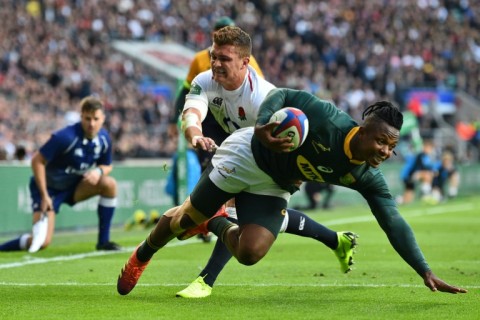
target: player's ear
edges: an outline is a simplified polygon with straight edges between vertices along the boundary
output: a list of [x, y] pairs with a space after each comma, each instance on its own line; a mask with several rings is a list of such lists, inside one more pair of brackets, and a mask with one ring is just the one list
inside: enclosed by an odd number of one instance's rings
[[247, 67], [250, 61], [250, 57], [245, 57], [244, 59], [243, 57], [243, 62], [242, 67]]
[[365, 126], [359, 126], [358, 135], [360, 137], [364, 136], [366, 134], [367, 130]]

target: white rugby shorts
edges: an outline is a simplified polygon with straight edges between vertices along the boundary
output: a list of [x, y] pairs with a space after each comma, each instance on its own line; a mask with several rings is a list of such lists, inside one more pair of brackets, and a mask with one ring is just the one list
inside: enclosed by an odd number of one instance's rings
[[278, 186], [273, 179], [258, 167], [254, 159], [251, 148], [251, 141], [254, 131], [253, 127], [239, 129], [226, 139], [217, 150], [212, 159], [213, 170], [209, 174], [210, 180], [219, 188], [228, 193], [239, 193], [243, 191], [259, 195], [265, 195], [279, 197], [289, 201], [291, 194]]

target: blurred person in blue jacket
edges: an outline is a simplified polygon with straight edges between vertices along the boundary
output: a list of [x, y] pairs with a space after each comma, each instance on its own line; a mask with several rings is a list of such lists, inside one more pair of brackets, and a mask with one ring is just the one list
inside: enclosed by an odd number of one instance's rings
[[415, 200], [416, 186], [420, 182], [420, 190], [422, 197], [430, 196], [432, 190], [432, 186], [434, 174], [435, 156], [435, 146], [433, 141], [426, 139], [423, 143], [422, 151], [418, 153], [406, 157], [406, 161], [401, 171], [400, 175], [404, 185], [404, 191], [403, 196], [396, 200], [402, 204], [408, 204]]
[[33, 175], [30, 180], [30, 193], [32, 202], [33, 218], [32, 234], [24, 234], [0, 245], [0, 251], [14, 251], [27, 250], [32, 253], [45, 248], [52, 242], [55, 225], [55, 217], [59, 212], [61, 204], [65, 203], [71, 206], [96, 196], [100, 196], [97, 209], [99, 224], [98, 240], [96, 246], [96, 250], [120, 250], [120, 245], [110, 241], [110, 228], [117, 201], [117, 184], [115, 179], [108, 174], [113, 170], [112, 161], [112, 143], [108, 132], [103, 127], [105, 119], [105, 111], [103, 103], [97, 98], [89, 96], [80, 101], [81, 113], [81, 120], [75, 124], [69, 125], [53, 133], [49, 139], [32, 157], [31, 164]]
[[[190, 194], [193, 189], [200, 178], [201, 174], [201, 167], [196, 151], [190, 147], [186, 149], [186, 182], [187, 194]], [[175, 207], [181, 204], [179, 199], [178, 190], [179, 186], [178, 181], [178, 153], [176, 153], [173, 158], [172, 166], [169, 172], [165, 189], [165, 192], [172, 197]]]
[[454, 156], [450, 151], [444, 151], [441, 160], [436, 167], [432, 185], [432, 196], [434, 200], [438, 202], [444, 200], [448, 198], [455, 198], [458, 194], [458, 189], [460, 180], [460, 176], [458, 171], [455, 165], [455, 161]]

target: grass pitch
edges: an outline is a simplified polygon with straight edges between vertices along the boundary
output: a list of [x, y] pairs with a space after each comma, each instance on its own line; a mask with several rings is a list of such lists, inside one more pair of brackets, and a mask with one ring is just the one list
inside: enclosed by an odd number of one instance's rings
[[469, 293], [454, 295], [430, 291], [423, 285], [423, 281], [395, 252], [366, 206], [338, 207], [329, 211], [311, 211], [310, 217], [336, 230], [352, 230], [360, 235], [354, 271], [346, 275], [340, 273], [338, 263], [332, 251], [316, 241], [282, 233], [268, 255], [255, 266], [245, 267], [232, 259], [217, 280], [211, 297], [196, 300], [176, 298], [174, 294], [195, 279], [207, 260], [213, 247], [213, 243], [207, 244], [194, 240], [172, 242], [155, 256], [134, 290], [128, 296], [119, 296], [116, 291], [116, 279], [121, 268], [136, 245], [146, 237], [148, 230], [123, 231], [120, 227], [112, 230], [112, 239], [127, 247], [124, 252], [108, 253], [94, 251], [96, 231], [72, 232], [57, 232], [53, 242], [47, 250], [32, 255], [25, 252], [0, 253], [0, 319], [253, 319], [480, 319], [480, 238], [478, 234], [480, 227], [480, 199], [462, 198], [435, 206], [418, 203], [400, 208], [403, 215], [413, 228], [420, 246], [434, 272], [446, 282], [467, 288]]

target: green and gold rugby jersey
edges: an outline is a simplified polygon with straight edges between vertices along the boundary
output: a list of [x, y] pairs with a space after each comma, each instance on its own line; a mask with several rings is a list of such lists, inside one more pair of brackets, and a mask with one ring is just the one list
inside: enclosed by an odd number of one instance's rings
[[309, 120], [309, 130], [306, 140], [302, 146], [292, 152], [286, 153], [276, 153], [264, 147], [256, 137], [252, 137], [252, 151], [257, 165], [270, 176], [283, 188], [293, 193], [295, 191], [294, 180], [325, 182], [353, 189], [359, 192], [366, 200], [380, 225], [387, 235], [392, 245], [407, 263], [422, 276], [429, 268], [415, 240], [412, 230], [398, 212], [397, 206], [390, 192], [384, 176], [378, 168], [371, 167], [368, 163], [352, 160], [352, 155], [350, 149], [350, 141], [358, 130], [359, 126], [349, 115], [337, 108], [334, 104], [320, 99], [306, 92], [291, 89], [279, 88], [273, 90], [269, 93], [259, 109], [257, 124], [267, 124], [273, 113], [284, 107], [294, 107], [303, 111]]
[[358, 129], [358, 124], [347, 114], [329, 102], [321, 100], [305, 92], [289, 89], [278, 89], [272, 91], [263, 102], [259, 111], [257, 124], [266, 124], [274, 112], [286, 106], [298, 108], [305, 113], [309, 121], [309, 131], [304, 144], [293, 152], [285, 153], [276, 153], [267, 149], [254, 137], [252, 141], [252, 148], [255, 159], [260, 168], [269, 174], [281, 185], [288, 185], [296, 180], [326, 182], [351, 188], [363, 192], [374, 184], [376, 193], [382, 186], [382, 191], [388, 193], [388, 189], [381, 173], [378, 169], [371, 168], [367, 163], [351, 160], [350, 141]]

